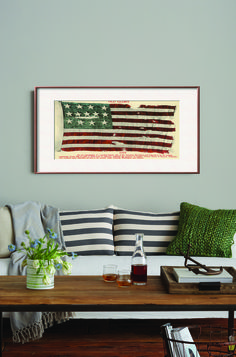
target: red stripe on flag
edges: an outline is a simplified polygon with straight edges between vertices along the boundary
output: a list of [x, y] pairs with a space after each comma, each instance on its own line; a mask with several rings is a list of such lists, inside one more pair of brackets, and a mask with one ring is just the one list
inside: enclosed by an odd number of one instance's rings
[[[121, 140], [112, 139], [110, 140], [94, 140], [82, 139], [79, 139], [75, 140], [65, 140], [63, 141], [63, 145], [79, 144], [79, 145], [96, 144], [105, 145], [103, 144], [115, 145], [115, 143], [120, 144], [138, 145], [151, 146], [171, 147], [172, 145], [172, 143], [159, 142], [148, 142], [144, 140], [145, 141]], [[122, 147], [119, 148], [122, 149]]]
[[109, 104], [110, 108], [131, 108], [131, 106], [127, 104]]
[[156, 105], [158, 106], [152, 105], [140, 105], [140, 108], [148, 108], [163, 109], [173, 109], [177, 108], [175, 106], [167, 105]]
[[[77, 150], [82, 151], [117, 151], [121, 152], [122, 151], [131, 151], [153, 153], [157, 153], [164, 154], [169, 152], [169, 150], [165, 150], [159, 149], [161, 150], [155, 149], [156, 150], [150, 149], [146, 149], [138, 148], [140, 149], [134, 148], [124, 148], [124, 149], [119, 147], [119, 148], [114, 147], [110, 148], [111, 147], [107, 148], [103, 147], [102, 148], [92, 147], [82, 147]], [[62, 148], [62, 151], [76, 151], [75, 148], [69, 147], [71, 148]]]
[[[80, 137], [86, 136], [90, 136], [94, 137], [95, 136], [99, 136], [104, 137], [102, 136], [121, 137], [143, 137], [144, 135], [143, 133], [138, 134], [132, 133], [121, 133], [115, 132], [117, 133], [97, 132], [65, 132], [64, 135], [64, 137], [69, 136], [82, 136]], [[145, 137], [150, 138], [156, 138], [169, 140], [173, 140], [173, 136], [157, 134], [146, 134], [145, 133]]]

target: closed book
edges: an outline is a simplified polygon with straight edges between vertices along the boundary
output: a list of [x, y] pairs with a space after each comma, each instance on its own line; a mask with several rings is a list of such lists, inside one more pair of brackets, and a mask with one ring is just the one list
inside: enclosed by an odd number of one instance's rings
[[182, 283], [193, 283], [210, 282], [231, 283], [233, 282], [233, 277], [227, 270], [223, 269], [223, 270], [220, 274], [216, 275], [210, 275], [196, 274], [192, 271], [188, 270], [188, 268], [173, 268], [173, 272], [177, 282]]

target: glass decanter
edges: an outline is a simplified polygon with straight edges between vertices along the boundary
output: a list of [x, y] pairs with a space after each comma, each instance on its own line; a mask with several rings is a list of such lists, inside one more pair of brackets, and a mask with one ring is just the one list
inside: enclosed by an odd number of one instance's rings
[[143, 244], [143, 240], [144, 234], [140, 233], [137, 233], [136, 235], [135, 233], [136, 241], [134, 252], [131, 259], [131, 276], [132, 284], [137, 285], [146, 285], [147, 281], [147, 259], [144, 251]]

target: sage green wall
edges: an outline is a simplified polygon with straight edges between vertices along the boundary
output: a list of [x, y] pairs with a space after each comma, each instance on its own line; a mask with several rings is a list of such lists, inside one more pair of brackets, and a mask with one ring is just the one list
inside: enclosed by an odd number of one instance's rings
[[[0, 204], [17, 203], [27, 200], [37, 200], [62, 208], [99, 208], [110, 204], [133, 209], [158, 211], [177, 210], [181, 201], [187, 201], [211, 208], [236, 208], [236, 174], [235, 155], [236, 117], [235, 108], [236, 84], [236, 48], [235, 44], [236, 26], [235, 16], [236, 8], [235, 0], [67, 0], [0, 0], [1, 71], [0, 86], [1, 109], [0, 114], [0, 145], [1, 149], [0, 164]], [[33, 174], [33, 107], [32, 92], [35, 86], [182, 86], [201, 85], [200, 133], [201, 151], [200, 175], [177, 174], [143, 174], [37, 175]]]

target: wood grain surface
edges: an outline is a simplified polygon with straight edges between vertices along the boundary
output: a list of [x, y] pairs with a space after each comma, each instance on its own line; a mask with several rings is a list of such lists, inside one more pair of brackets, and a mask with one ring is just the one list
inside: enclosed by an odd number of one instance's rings
[[220, 294], [197, 295], [187, 294], [182, 295], [174, 294], [169, 294], [165, 286], [162, 282], [160, 276], [150, 276], [146, 286], [132, 286], [125, 288], [119, 288], [116, 283], [105, 283], [101, 276], [55, 276], [55, 285], [54, 289], [46, 290], [30, 290], [26, 288], [26, 276], [0, 276], [0, 305], [3, 312], [3, 307], [9, 307], [9, 309], [26, 306], [30, 307], [38, 305], [44, 305], [46, 312], [46, 306], [52, 309], [53, 305], [62, 305], [66, 306], [72, 310], [76, 307], [79, 309], [86, 306], [90, 309], [101, 306], [101, 308], [107, 307], [108, 311], [114, 307], [121, 310], [124, 306], [129, 310], [142, 307], [148, 311], [154, 311], [166, 307], [171, 310], [170, 306], [187, 310], [192, 306], [199, 306], [199, 311], [202, 307], [211, 309], [226, 310], [230, 308], [236, 308], [236, 298], [234, 295]]

